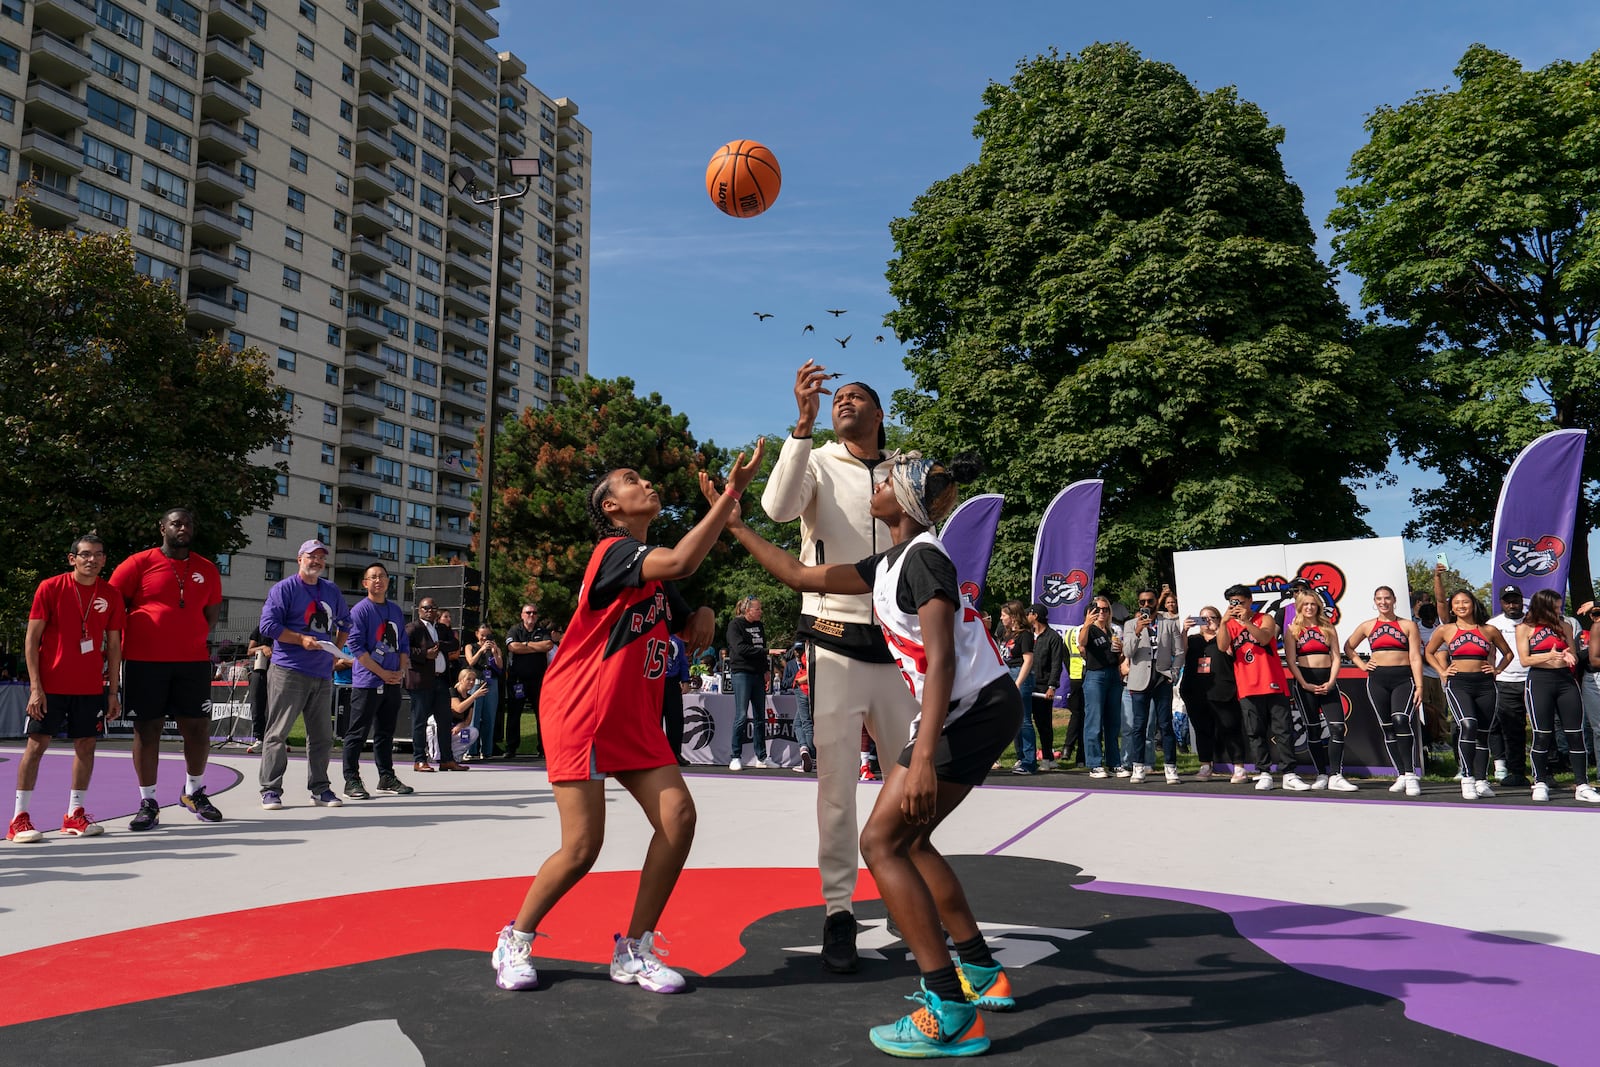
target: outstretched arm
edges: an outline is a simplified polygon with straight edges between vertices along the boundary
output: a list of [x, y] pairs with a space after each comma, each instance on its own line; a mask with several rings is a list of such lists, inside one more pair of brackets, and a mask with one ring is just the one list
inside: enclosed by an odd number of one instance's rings
[[760, 565], [786, 586], [801, 592], [816, 592], [850, 594], [869, 593], [870, 587], [861, 577], [853, 565], [835, 564], [808, 566], [801, 564], [798, 559], [762, 538], [735, 518], [728, 527], [740, 545], [747, 549]]
[[737, 512], [738, 497], [748, 486], [759, 468], [764, 448], [764, 439], [758, 439], [754, 453], [747, 463], [741, 452], [730, 472], [726, 492], [716, 493], [708, 475], [704, 471], [698, 472], [701, 490], [711, 504], [711, 510], [674, 546], [657, 548], [646, 555], [640, 565], [640, 572], [645, 581], [684, 579], [693, 575], [719, 537], [730, 515]]

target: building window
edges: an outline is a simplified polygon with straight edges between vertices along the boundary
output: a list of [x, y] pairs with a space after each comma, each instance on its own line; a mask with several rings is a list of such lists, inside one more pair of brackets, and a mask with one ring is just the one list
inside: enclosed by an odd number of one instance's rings
[[125, 134], [133, 134], [136, 111], [134, 107], [90, 85], [87, 89], [85, 98], [90, 118], [110, 126]]
[[303, 191], [291, 186], [287, 188], [286, 202], [287, 206], [291, 209], [304, 212], [306, 199]]
[[269, 559], [265, 561], [265, 580], [274, 582], [282, 580], [284, 575], [284, 561], [279, 559]]
[[121, 227], [127, 227], [128, 200], [80, 179], [78, 183], [78, 202], [81, 209], [103, 220]]
[[303, 250], [303, 243], [304, 237], [303, 232], [296, 228], [285, 225], [284, 236], [284, 243], [286, 247], [298, 252]]
[[239, 165], [239, 176], [243, 184], [250, 189], [256, 189], [258, 173], [257, 168], [253, 165], [241, 162]]
[[315, 57], [315, 44], [312, 39], [303, 34], [297, 34], [296, 53], [309, 59]]
[[296, 91], [309, 98], [312, 94], [312, 82], [310, 76], [306, 73], [296, 71], [294, 78], [294, 86]]
[[299, 270], [285, 266], [283, 270], [282, 282], [284, 287], [293, 291], [300, 291], [301, 287], [302, 274]]
[[231, 565], [232, 553], [218, 553], [214, 556], [213, 561], [220, 575], [227, 576], [231, 574]]
[[235, 212], [235, 219], [244, 229], [253, 229], [254, 213], [253, 208], [241, 204], [236, 207]]
[[327, 328], [327, 342], [330, 346], [339, 347], [342, 343], [342, 332], [340, 327], [330, 324]]
[[335, 450], [333, 445], [328, 443], [321, 444], [321, 462], [328, 465], [335, 465]]
[[287, 538], [286, 520], [284, 516], [269, 514], [267, 518], [267, 537], [272, 538]]
[[241, 122], [240, 129], [240, 135], [252, 148], [259, 148], [260, 134], [259, 127], [249, 122]]
[[328, 363], [325, 367], [325, 383], [332, 385], [338, 385], [340, 380], [340, 368], [334, 364]]
[[303, 134], [309, 133], [310, 123], [309, 116], [303, 112], [296, 109], [292, 111], [291, 122], [292, 128], [296, 131]]
[[[280, 370], [295, 371], [297, 364], [297, 354], [292, 350], [280, 347], [277, 353], [277, 365]], [[292, 394], [288, 394], [284, 410], [292, 410]]]
[[434, 438], [432, 434], [417, 430], [413, 430], [411, 436], [411, 444], [410, 448], [412, 453], [432, 457], [434, 453]]
[[299, 0], [299, 15], [314, 24], [317, 19], [317, 9], [315, 4], [309, 0]]
[[280, 308], [280, 327], [286, 330], [297, 332], [299, 321], [299, 311], [285, 306]]
[[282, 473], [275, 475], [275, 494], [285, 496], [289, 495], [289, 475]]
[[421, 384], [430, 385], [437, 385], [437, 365], [430, 361], [419, 358], [413, 358], [413, 379]]
[[318, 494], [319, 503], [324, 504], [332, 504], [334, 501], [334, 491], [332, 486], [327, 483], [320, 483]]

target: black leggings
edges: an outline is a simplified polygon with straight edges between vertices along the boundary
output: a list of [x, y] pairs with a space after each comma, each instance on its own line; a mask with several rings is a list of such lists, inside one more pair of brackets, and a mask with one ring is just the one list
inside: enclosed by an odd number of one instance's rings
[[1447, 704], [1457, 721], [1459, 767], [1465, 778], [1481, 778], [1486, 775], [1489, 750], [1487, 741], [1496, 720], [1497, 691], [1491, 674], [1469, 671], [1449, 676], [1445, 686]]
[[1535, 781], [1549, 785], [1553, 783], [1549, 767], [1549, 751], [1557, 718], [1566, 737], [1571, 765], [1577, 785], [1587, 784], [1587, 762], [1582, 731], [1583, 715], [1580, 690], [1573, 674], [1564, 668], [1534, 668], [1529, 669], [1526, 685], [1528, 704], [1533, 723], [1533, 737], [1531, 753]]
[[1397, 774], [1417, 774], [1412, 717], [1415, 683], [1410, 666], [1375, 666], [1367, 675], [1367, 692], [1380, 722], [1386, 747]]
[[[1308, 748], [1318, 774], [1342, 774], [1346, 732], [1346, 712], [1337, 685], [1325, 694], [1319, 694], [1295, 683], [1294, 691], [1307, 728]], [[1329, 680], [1333, 668], [1300, 666], [1300, 673], [1314, 685], [1320, 685]]]

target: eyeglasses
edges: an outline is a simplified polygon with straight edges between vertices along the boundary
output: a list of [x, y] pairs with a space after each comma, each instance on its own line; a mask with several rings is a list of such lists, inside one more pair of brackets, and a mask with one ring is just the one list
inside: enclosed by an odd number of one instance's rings
[[418, 611], [423, 612], [436, 611], [437, 609], [435, 605], [429, 604], [424, 605], [419, 605]]
[[1207, 622], [1216, 623], [1220, 622], [1220, 616], [1212, 615], [1200, 615], [1202, 622]]
[[1237, 598], [1230, 598], [1227, 603], [1231, 606], [1242, 606], [1248, 603], [1246, 600]]

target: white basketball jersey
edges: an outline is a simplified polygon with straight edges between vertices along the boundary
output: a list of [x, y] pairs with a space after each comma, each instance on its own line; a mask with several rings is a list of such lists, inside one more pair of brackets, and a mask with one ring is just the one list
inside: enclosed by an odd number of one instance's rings
[[[915, 738], [926, 677], [927, 662], [919, 615], [900, 610], [897, 594], [903, 566], [912, 553], [931, 549], [949, 557], [939, 540], [930, 532], [923, 532], [895, 557], [892, 566], [888, 557], [879, 561], [874, 579], [872, 597], [875, 616], [883, 630], [889, 647], [914, 698], [919, 702], [919, 709], [910, 734]], [[956, 604], [954, 646], [956, 666], [946, 724], [953, 722], [969, 709], [979, 691], [992, 681], [1009, 673], [980, 613], [958, 600]]]

